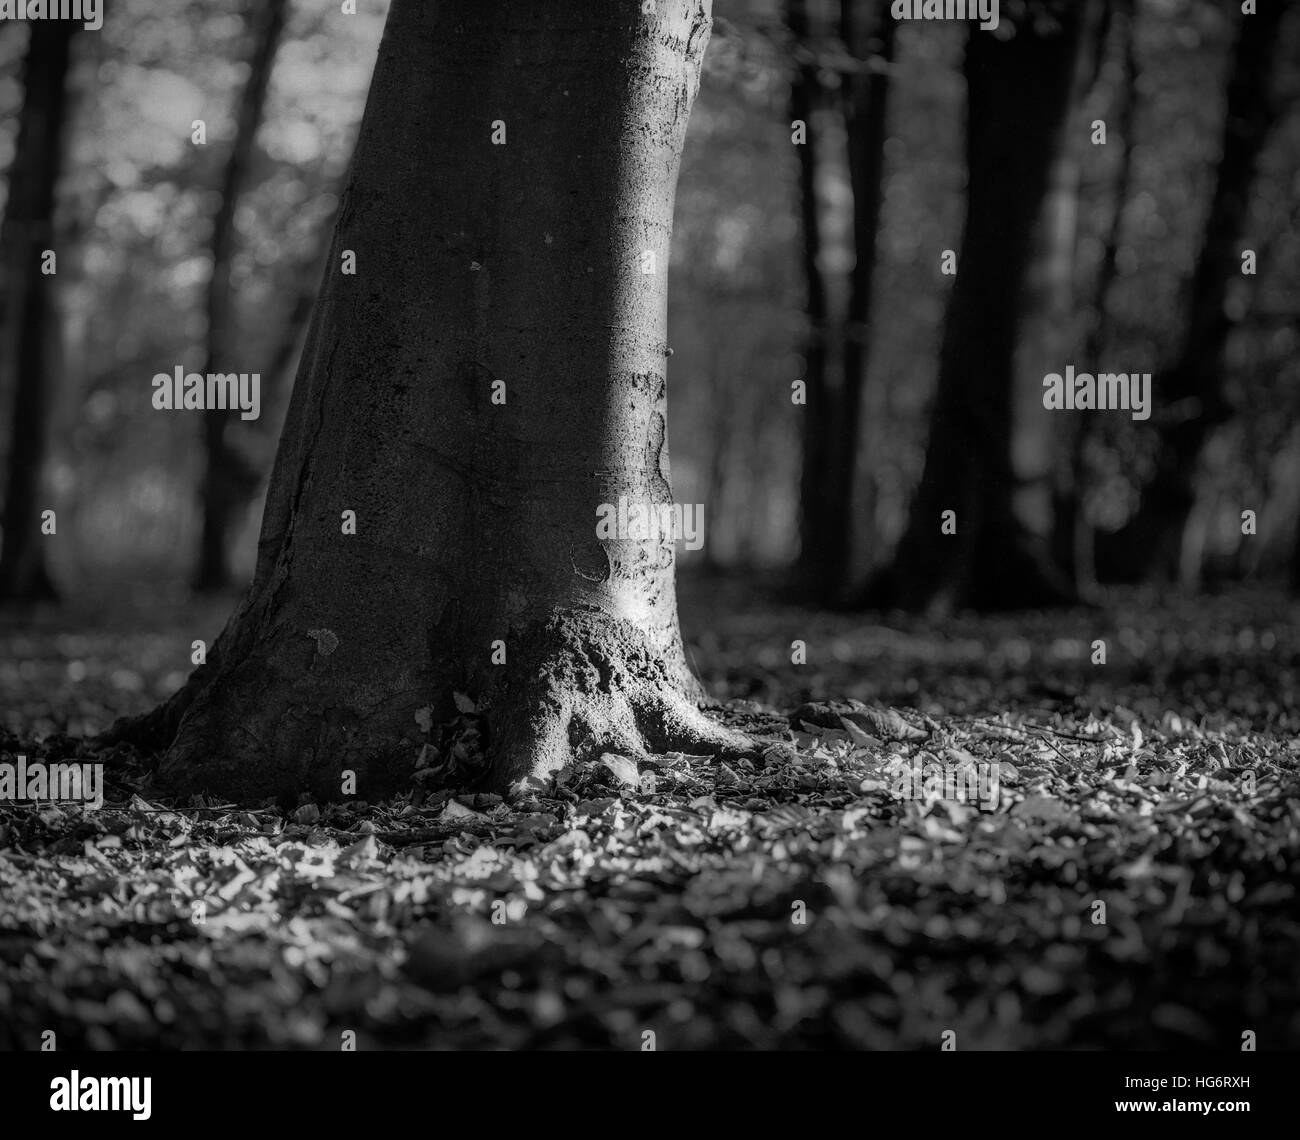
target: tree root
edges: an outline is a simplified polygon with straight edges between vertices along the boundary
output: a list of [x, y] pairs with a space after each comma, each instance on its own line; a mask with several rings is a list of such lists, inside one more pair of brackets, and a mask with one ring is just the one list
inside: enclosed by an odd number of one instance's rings
[[697, 705], [698, 686], [683, 683], [674, 670], [651, 650], [649, 641], [634, 625], [601, 615], [569, 612], [543, 625], [524, 648], [523, 671], [513, 671], [495, 695], [488, 716], [489, 785], [512, 798], [528, 798], [564, 768], [611, 751], [640, 761], [649, 754], [673, 751], [730, 758], [758, 755], [766, 745], [711, 718]]
[[702, 692], [681, 658], [629, 622], [596, 611], [565, 610], [509, 639], [510, 663], [473, 669], [453, 659], [427, 662], [427, 675], [444, 681], [412, 688], [412, 677], [387, 673], [372, 659], [331, 672], [340, 655], [321, 657], [305, 636], [273, 636], [196, 673], [184, 690], [147, 717], [117, 723], [101, 740], [131, 741], [162, 756], [157, 776], [159, 788], [182, 796], [202, 792], [245, 803], [273, 796], [289, 807], [305, 792], [322, 803], [352, 796], [373, 800], [410, 790], [421, 750], [457, 722], [453, 691], [473, 699], [485, 760], [468, 771], [449, 764], [444, 782], [465, 781], [516, 798], [530, 798], [563, 768], [613, 752], [635, 759], [671, 751], [733, 759], [758, 756], [772, 745], [726, 727], [699, 709]]

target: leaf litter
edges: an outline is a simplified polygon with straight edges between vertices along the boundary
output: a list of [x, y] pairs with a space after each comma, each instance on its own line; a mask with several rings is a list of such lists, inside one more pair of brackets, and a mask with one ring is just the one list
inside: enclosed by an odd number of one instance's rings
[[[660, 1048], [935, 1048], [944, 1029], [956, 1029], [961, 1048], [1236, 1048], [1247, 1028], [1268, 1048], [1300, 1045], [1300, 860], [1296, 623], [1280, 624], [1277, 598], [1213, 602], [1177, 645], [1167, 635], [1178, 615], [1143, 602], [1114, 615], [1118, 680], [1087, 666], [1090, 615], [959, 619], [941, 629], [902, 618], [889, 630], [852, 618], [756, 605], [696, 652], [729, 725], [763, 735], [774, 747], [747, 761], [667, 754], [638, 761], [608, 753], [567, 774], [520, 811], [491, 795], [425, 791], [415, 756], [410, 794], [383, 803], [271, 806], [164, 802], [151, 794], [147, 761], [122, 748], [108, 755], [105, 805], [0, 803], [0, 1047], [33, 1048], [52, 1029], [61, 1048], [336, 1048], [347, 1031], [364, 1047], [639, 1048], [648, 1029]], [[89, 757], [77, 736], [124, 709], [121, 687], [108, 683], [97, 698], [38, 691], [39, 669], [5, 711], [0, 760]], [[755, 664], [792, 626], [847, 647], [820, 671]], [[906, 781], [907, 773], [964, 766], [999, 775], [996, 807]], [[112, 679], [117, 645], [89, 637], [71, 643], [95, 674]], [[0, 662], [33, 634], [0, 630]], [[50, 636], [42, 661], [56, 661], [69, 645]], [[154, 698], [148, 681], [129, 689], [143, 708]]]

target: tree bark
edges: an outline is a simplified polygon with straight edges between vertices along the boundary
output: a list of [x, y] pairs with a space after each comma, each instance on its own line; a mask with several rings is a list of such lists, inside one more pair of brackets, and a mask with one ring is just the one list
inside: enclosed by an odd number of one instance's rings
[[[213, 219], [211, 243], [212, 271], [207, 292], [207, 331], [204, 374], [221, 371], [222, 358], [230, 348], [231, 316], [234, 300], [231, 283], [231, 265], [235, 249], [234, 213], [252, 160], [257, 131], [262, 121], [275, 56], [288, 15], [288, 0], [266, 0], [257, 26], [249, 78], [240, 98], [234, 143], [223, 173], [220, 203]], [[209, 408], [203, 414], [204, 471], [201, 484], [202, 521], [194, 586], [201, 592], [221, 591], [230, 587], [232, 579], [229, 563], [229, 534], [235, 517], [257, 487], [259, 478], [227, 437], [237, 412]]]
[[[486, 740], [485, 784], [521, 795], [574, 759], [611, 751], [738, 749], [747, 743], [701, 714], [676, 622], [673, 542], [597, 537], [600, 504], [671, 502], [666, 431], [666, 276], [678, 162], [710, 24], [708, 0], [660, 0], [648, 16], [639, 4], [498, 0], [393, 0], [330, 255], [272, 476], [252, 590], [182, 694], [137, 728], [171, 742], [159, 772], [175, 789], [225, 795], [338, 798], [343, 772], [356, 772], [356, 794], [372, 798], [407, 786], [423, 745], [449, 756], [458, 724], [476, 720]], [[356, 252], [356, 276], [337, 272], [344, 249]], [[341, 512], [356, 511], [357, 534], [342, 534]]]
[[1280, 27], [1288, 6], [1269, 2], [1252, 15], [1242, 15], [1229, 81], [1221, 156], [1200, 250], [1190, 287], [1185, 333], [1175, 363], [1158, 374], [1154, 383], [1160, 436], [1156, 472], [1144, 489], [1138, 509], [1123, 529], [1097, 538], [1099, 573], [1109, 580], [1135, 581], [1154, 576], [1169, 579], [1178, 577], [1182, 537], [1196, 497], [1196, 475], [1201, 453], [1211, 434], [1232, 416], [1226, 395], [1225, 349], [1233, 324], [1225, 304], [1229, 282], [1240, 274], [1242, 246], [1258, 162], [1280, 109], [1271, 89], [1279, 55]]
[[[1014, 352], [1022, 307], [1021, 293], [1035, 228], [1069, 102], [1080, 28], [1078, 8], [1066, 7], [1050, 25], [1043, 10], [1033, 12], [1007, 41], [978, 29], [970, 33], [965, 66], [968, 88], [968, 203], [958, 265], [941, 347], [939, 380], [922, 480], [890, 574], [891, 599], [903, 608], [943, 612], [961, 606], [991, 609], [1029, 607], [1073, 600], [1072, 590], [1050, 561], [1045, 544], [1017, 517], [1013, 458]], [[955, 511], [955, 534], [942, 533], [945, 511]]]
[[0, 599], [24, 604], [57, 598], [48, 572], [41, 533], [41, 485], [46, 452], [49, 395], [54, 383], [49, 354], [54, 335], [53, 276], [42, 273], [42, 250], [53, 248], [53, 221], [68, 103], [67, 83], [71, 41], [78, 25], [73, 21], [31, 20], [24, 70], [24, 95], [6, 210], [0, 233], [0, 268], [5, 276], [0, 302], [3, 335], [0, 339], [0, 367], [13, 370], [12, 431], [8, 459], [0, 554]]

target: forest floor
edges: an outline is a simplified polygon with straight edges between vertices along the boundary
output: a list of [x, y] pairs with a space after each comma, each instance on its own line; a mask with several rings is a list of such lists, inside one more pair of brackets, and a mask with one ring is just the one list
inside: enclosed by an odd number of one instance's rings
[[[794, 744], [797, 761], [723, 764], [706, 757], [652, 757], [652, 793], [617, 761], [572, 772], [531, 810], [517, 813], [492, 796], [412, 793], [387, 803], [298, 807], [169, 802], [151, 791], [147, 764], [125, 751], [94, 757], [78, 739], [155, 703], [184, 678], [193, 638], [214, 638], [230, 605], [48, 615], [25, 627], [0, 621], [0, 758], [105, 760], [104, 806], [0, 804], [0, 1048], [36, 1049], [51, 1030], [59, 1048], [339, 1048], [353, 1034], [357, 1047], [828, 1048], [1239, 1048], [1249, 1032], [1261, 1049], [1300, 1046], [1300, 626], [1295, 602], [1264, 592], [1178, 601], [1139, 593], [1116, 596], [1107, 610], [945, 621], [813, 613], [729, 583], [685, 580], [682, 619], [695, 663], [733, 725]], [[791, 664], [794, 641], [805, 643], [807, 664]], [[943, 778], [961, 772], [979, 776], [975, 787]]]

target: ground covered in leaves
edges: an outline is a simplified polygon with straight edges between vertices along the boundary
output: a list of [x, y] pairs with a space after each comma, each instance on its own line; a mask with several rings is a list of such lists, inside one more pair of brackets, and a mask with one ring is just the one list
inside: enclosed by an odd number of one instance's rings
[[[0, 759], [100, 759], [108, 765], [105, 806], [0, 804], [0, 1048], [38, 1048], [46, 1031], [66, 1048], [337, 1048], [353, 1034], [358, 1047], [849, 1048], [940, 1048], [951, 1030], [957, 1048], [1239, 1048], [1248, 1032], [1262, 1049], [1300, 1046], [1300, 690], [1300, 634], [1294, 602], [1266, 593], [1184, 601], [1126, 594], [1104, 611], [944, 622], [812, 613], [725, 583], [684, 583], [683, 619], [693, 658], [733, 725], [794, 746], [739, 765], [672, 754], [640, 766], [613, 756], [568, 774], [525, 812], [490, 797], [426, 792], [414, 758], [411, 794], [382, 804], [273, 806], [167, 802], [151, 790], [147, 763], [125, 750], [94, 757], [79, 738], [154, 703], [184, 678], [193, 638], [213, 638], [225, 614], [219, 609], [44, 615], [33, 625], [0, 624]], [[981, 774], [978, 787], [946, 774]]]

